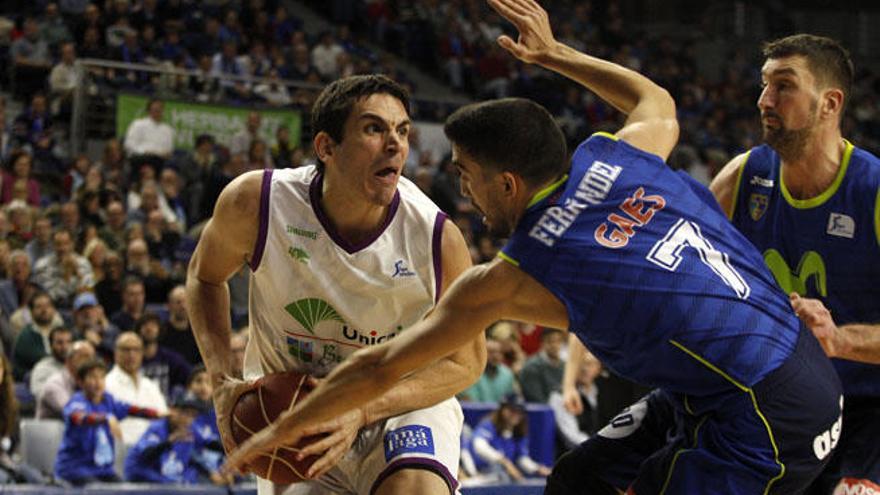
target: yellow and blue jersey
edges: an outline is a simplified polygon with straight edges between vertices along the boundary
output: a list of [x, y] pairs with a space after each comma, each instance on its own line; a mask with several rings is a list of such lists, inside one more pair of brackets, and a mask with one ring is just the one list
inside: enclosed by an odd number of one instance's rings
[[787, 298], [777, 287], [758, 250], [728, 222], [707, 189], [686, 175], [670, 170], [661, 158], [638, 149], [608, 134], [595, 134], [579, 146], [573, 157], [570, 175], [535, 196], [500, 256], [535, 278], [567, 306], [570, 327], [601, 361], [619, 374], [643, 384], [663, 388], [674, 393], [705, 396], [731, 387], [750, 387], [781, 365], [796, 347], [800, 326]]
[[[880, 322], [880, 197], [880, 159], [847, 142], [838, 173], [831, 185], [817, 197], [802, 200], [792, 197], [783, 180], [779, 155], [766, 144], [751, 150], [739, 174], [731, 219], [734, 224], [759, 250], [783, 291], [821, 300], [831, 312], [836, 324]], [[880, 366], [841, 360], [833, 360], [848, 396], [880, 396]]]

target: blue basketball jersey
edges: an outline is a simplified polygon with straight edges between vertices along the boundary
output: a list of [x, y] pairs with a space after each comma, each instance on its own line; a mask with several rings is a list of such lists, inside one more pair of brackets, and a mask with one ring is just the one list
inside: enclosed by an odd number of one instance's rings
[[[880, 322], [880, 197], [880, 159], [847, 143], [839, 172], [829, 189], [813, 199], [799, 200], [791, 197], [781, 177], [780, 157], [767, 144], [752, 149], [740, 171], [732, 218], [733, 223], [762, 253], [778, 283], [786, 293], [795, 292], [807, 297], [819, 299], [828, 307], [836, 324]], [[847, 395], [880, 395], [880, 366], [834, 359]]]
[[621, 375], [641, 383], [682, 394], [708, 395], [731, 386], [750, 387], [782, 364], [794, 349], [800, 325], [757, 250], [729, 223], [706, 188], [684, 174], [673, 172], [659, 157], [642, 151], [601, 132], [582, 143], [573, 155], [570, 177], [535, 196], [500, 256], [540, 282], [568, 307], [570, 331], [574, 332], [603, 363]]

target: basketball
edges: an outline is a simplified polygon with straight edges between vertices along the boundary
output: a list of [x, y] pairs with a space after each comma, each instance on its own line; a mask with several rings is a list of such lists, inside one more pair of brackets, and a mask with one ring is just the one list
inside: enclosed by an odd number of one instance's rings
[[[291, 408], [308, 394], [312, 388], [308, 382], [308, 375], [290, 371], [281, 373], [275, 373], [264, 376], [257, 381], [258, 387], [241, 395], [233, 408], [231, 424], [233, 438], [239, 445], [273, 421], [284, 411]], [[296, 455], [301, 447], [321, 438], [321, 436], [304, 437], [296, 446], [276, 448], [273, 452], [264, 454], [249, 464], [250, 470], [259, 477], [278, 483], [292, 483], [303, 481], [308, 468], [317, 460], [319, 456], [309, 456], [300, 461], [296, 460]]]

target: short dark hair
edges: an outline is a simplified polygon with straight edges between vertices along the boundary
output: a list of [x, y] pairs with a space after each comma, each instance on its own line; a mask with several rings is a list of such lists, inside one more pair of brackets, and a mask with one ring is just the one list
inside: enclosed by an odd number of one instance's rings
[[321, 132], [326, 132], [335, 142], [340, 143], [343, 138], [345, 123], [350, 115], [355, 104], [359, 101], [374, 94], [387, 94], [398, 99], [403, 105], [406, 111], [410, 113], [410, 97], [408, 91], [398, 83], [385, 75], [356, 75], [339, 79], [326, 86], [314, 103], [311, 113], [311, 124], [313, 136], [317, 136]]
[[540, 338], [542, 342], [552, 336], [557, 335], [561, 335], [564, 337], [565, 332], [561, 329], [545, 327], [542, 331]]
[[212, 135], [208, 134], [199, 134], [195, 139], [195, 147], [198, 147], [205, 143], [214, 144], [214, 139]]
[[763, 49], [763, 55], [768, 59], [775, 59], [799, 55], [805, 57], [810, 71], [816, 76], [819, 83], [837, 87], [844, 92], [844, 106], [851, 93], [854, 76], [854, 66], [848, 50], [835, 40], [830, 38], [808, 34], [797, 34], [765, 43]]
[[107, 365], [101, 360], [96, 358], [87, 361], [79, 366], [76, 371], [77, 378], [80, 380], [84, 380], [84, 379], [88, 373], [95, 369], [102, 369], [106, 374], [107, 370]]
[[530, 100], [519, 98], [506, 98], [467, 105], [454, 112], [446, 121], [444, 131], [451, 142], [472, 158], [497, 172], [509, 171], [518, 174], [529, 184], [538, 185], [558, 177], [569, 169], [565, 137], [550, 113], [542, 106]]
[[68, 333], [74, 335], [71, 329], [64, 326], [56, 326], [50, 330], [49, 335], [49, 340], [50, 344], [54, 339], [58, 333]]
[[156, 313], [150, 312], [145, 312], [135, 323], [134, 327], [134, 331], [140, 334], [141, 329], [147, 324], [151, 322], [155, 322], [159, 327], [161, 332], [162, 325], [162, 321], [160, 317]]
[[204, 364], [196, 364], [192, 369], [187, 379], [186, 386], [188, 389], [192, 383], [199, 375], [203, 373], [207, 373], [207, 370]]
[[28, 302], [28, 306], [30, 310], [33, 310], [35, 305], [35, 301], [39, 298], [43, 297], [48, 298], [54, 307], [54, 302], [48, 292], [42, 290], [38, 290], [33, 294], [31, 298]]

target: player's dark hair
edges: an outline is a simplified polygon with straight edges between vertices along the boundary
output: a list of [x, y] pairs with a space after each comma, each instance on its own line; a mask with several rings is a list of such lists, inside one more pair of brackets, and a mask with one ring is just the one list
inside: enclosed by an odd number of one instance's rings
[[444, 131], [449, 140], [483, 167], [487, 167], [496, 172], [506, 171], [518, 174], [530, 185], [540, 185], [557, 178], [569, 170], [565, 137], [550, 113], [542, 106], [530, 100], [519, 98], [506, 98], [467, 105], [454, 112], [446, 121]]
[[107, 368], [106, 364], [101, 360], [96, 358], [87, 361], [79, 366], [76, 371], [77, 378], [81, 381], [94, 369], [102, 369], [106, 374]]
[[835, 40], [825, 37], [808, 34], [797, 34], [765, 43], [763, 49], [763, 55], [768, 59], [775, 59], [799, 55], [805, 57], [810, 71], [816, 76], [818, 83], [826, 87], [830, 86], [839, 88], [844, 94], [844, 109], [851, 93], [854, 76], [854, 67], [848, 50]]
[[[326, 86], [314, 103], [311, 113], [311, 124], [313, 136], [317, 136], [321, 132], [325, 132], [337, 143], [341, 143], [344, 135], [344, 125], [351, 113], [354, 106], [357, 102], [374, 94], [387, 94], [400, 100], [408, 114], [410, 110], [410, 97], [408, 91], [401, 85], [384, 75], [356, 75], [339, 79]], [[319, 168], [323, 169], [323, 164], [318, 158]]]

